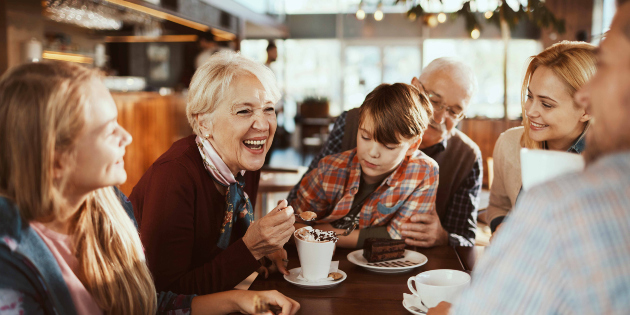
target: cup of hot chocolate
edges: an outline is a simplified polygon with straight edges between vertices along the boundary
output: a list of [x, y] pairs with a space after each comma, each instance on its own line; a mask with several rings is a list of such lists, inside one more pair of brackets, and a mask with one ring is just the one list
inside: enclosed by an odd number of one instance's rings
[[307, 226], [299, 229], [294, 232], [294, 236], [300, 262], [301, 266], [301, 277], [308, 281], [319, 281], [327, 278], [328, 276], [333, 254], [338, 237], [334, 231], [324, 231]]

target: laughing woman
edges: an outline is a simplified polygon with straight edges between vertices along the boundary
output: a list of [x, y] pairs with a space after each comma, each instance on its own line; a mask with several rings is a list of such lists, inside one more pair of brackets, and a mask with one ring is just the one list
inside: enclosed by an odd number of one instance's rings
[[522, 87], [522, 96], [523, 126], [508, 130], [501, 135], [496, 143], [493, 155], [494, 161], [494, 179], [491, 187], [490, 202], [488, 209], [488, 218], [494, 234], [505, 217], [515, 204], [522, 187], [520, 157], [520, 148], [525, 148], [564, 151], [580, 154], [584, 148], [585, 135], [592, 117], [575, 103], [573, 97], [576, 91], [590, 79], [595, 72], [596, 59], [595, 54], [595, 46], [582, 42], [572, 42], [564, 41], [548, 48], [532, 58], [527, 69]]
[[283, 315], [293, 314], [300, 308], [297, 303], [276, 292], [253, 292], [233, 291], [203, 296], [157, 293], [145, 261], [141, 242], [133, 221], [133, 214], [127, 202], [122, 206], [123, 195], [112, 187], [126, 181], [123, 157], [132, 137], [117, 122], [117, 107], [96, 72], [77, 65], [45, 62], [24, 65], [9, 71], [0, 81], [0, 314], [191, 314], [225, 314], [233, 312], [254, 313], [254, 294], [283, 307]]
[[273, 139], [276, 128], [275, 104], [281, 98], [273, 73], [266, 66], [254, 62], [234, 52], [225, 51], [214, 54], [194, 75], [190, 87], [186, 112], [191, 126], [195, 134], [175, 142], [169, 150], [156, 160], [134, 188], [130, 196], [138, 223], [142, 242], [146, 251], [148, 264], [158, 289], [193, 294], [206, 294], [230, 289], [261, 267], [259, 259], [266, 257], [283, 273], [288, 274], [282, 260], [287, 258], [282, 247], [293, 233], [294, 216], [292, 208], [284, 201], [273, 211], [259, 220], [253, 221], [253, 201], [247, 196], [256, 197], [260, 169]]

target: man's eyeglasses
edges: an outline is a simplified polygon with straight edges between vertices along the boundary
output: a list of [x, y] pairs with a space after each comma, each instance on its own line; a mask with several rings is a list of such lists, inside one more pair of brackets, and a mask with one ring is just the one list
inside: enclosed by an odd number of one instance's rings
[[435, 93], [430, 91], [426, 89], [422, 83], [420, 82], [423, 90], [427, 95], [431, 103], [434, 108], [434, 111], [439, 111], [446, 110], [447, 115], [453, 119], [457, 120], [465, 118], [465, 114], [463, 110], [459, 108], [451, 106], [445, 106], [440, 96], [439, 98]]

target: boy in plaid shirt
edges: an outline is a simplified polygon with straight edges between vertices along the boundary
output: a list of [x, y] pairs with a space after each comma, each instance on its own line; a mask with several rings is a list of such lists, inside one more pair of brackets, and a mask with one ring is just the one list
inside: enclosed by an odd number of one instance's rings
[[[364, 240], [370, 237], [401, 239], [401, 226], [413, 214], [435, 211], [435, 203], [438, 181], [438, 164], [418, 149], [433, 112], [427, 97], [413, 86], [401, 83], [395, 84], [382, 84], [369, 93], [360, 109], [359, 130], [357, 137], [357, 148], [323, 158], [315, 169], [307, 174], [301, 182], [297, 194], [297, 198], [291, 203], [296, 212], [312, 211], [316, 213], [318, 218], [313, 227], [323, 230], [333, 230], [339, 234], [354, 223], [358, 223], [358, 228], [346, 237], [341, 237], [336, 245], [348, 248], [362, 247]], [[296, 223], [296, 229], [305, 225]]]

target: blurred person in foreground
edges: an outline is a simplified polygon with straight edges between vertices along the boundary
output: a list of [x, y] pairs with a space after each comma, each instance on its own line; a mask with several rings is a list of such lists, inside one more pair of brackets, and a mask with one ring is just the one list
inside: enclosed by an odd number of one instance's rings
[[[478, 146], [466, 135], [454, 127], [464, 118], [477, 85], [475, 76], [470, 67], [460, 61], [450, 58], [437, 58], [424, 68], [419, 78], [414, 77], [411, 83], [427, 95], [434, 110], [433, 119], [424, 134], [419, 149], [439, 164], [439, 180], [434, 211], [413, 214], [401, 228], [401, 233], [407, 244], [412, 246], [429, 247], [442, 245], [461, 246], [474, 246], [479, 199], [482, 183], [483, 169], [481, 153]], [[306, 174], [316, 168], [320, 160], [326, 156], [353, 149], [357, 146], [357, 134], [359, 130], [359, 107], [340, 114], [324, 147], [311, 163]], [[363, 230], [365, 237], [388, 237], [387, 227], [371, 227]], [[291, 203], [296, 198], [299, 182], [290, 193], [287, 199]]]
[[599, 47], [597, 71], [591, 80], [576, 93], [575, 98], [593, 117], [584, 153], [587, 164], [585, 171], [565, 176], [533, 188], [521, 197], [512, 214], [503, 222], [503, 229], [474, 268], [472, 284], [453, 305], [443, 302], [429, 311], [429, 315], [440, 314], [627, 314], [630, 307], [630, 218], [630, 130], [627, 126], [630, 116], [630, 1], [621, 1], [609, 32]]

